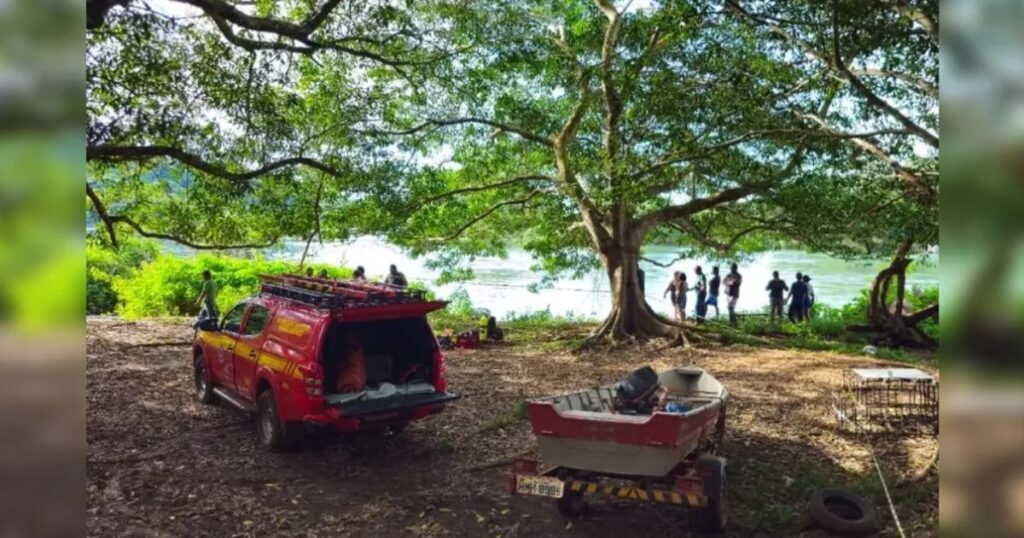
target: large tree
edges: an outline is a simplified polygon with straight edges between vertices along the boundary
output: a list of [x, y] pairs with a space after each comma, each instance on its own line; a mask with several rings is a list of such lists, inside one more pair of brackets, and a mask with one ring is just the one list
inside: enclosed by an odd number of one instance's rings
[[[931, 125], [907, 90], [931, 92], [929, 53], [903, 64], [898, 57], [921, 48], [920, 7], [902, 1], [866, 9], [854, 1], [614, 3], [610, 0], [562, 2], [428, 2], [398, 6], [383, 1], [340, 13], [339, 2], [259, 2], [244, 9], [227, 2], [181, 0], [202, 10], [198, 19], [175, 19], [132, 2], [99, 2], [90, 36], [89, 82], [91, 202], [112, 233], [119, 226], [200, 246], [268, 242], [287, 235], [344, 237], [357, 232], [381, 234], [459, 274], [466, 256], [503, 253], [513, 241], [534, 254], [546, 279], [603, 267], [611, 285], [613, 308], [594, 336], [623, 340], [654, 335], [682, 339], [682, 328], [647, 309], [636, 276], [644, 242], [666, 238], [723, 254], [765, 247], [779, 237], [806, 242], [840, 236], [837, 214], [821, 214], [831, 208], [843, 213], [895, 188], [922, 198], [933, 195], [935, 179], [927, 167], [912, 167], [913, 137], [937, 148]], [[860, 226], [863, 239], [886, 235], [879, 226]], [[807, 204], [807, 193], [818, 194], [820, 203]], [[838, 231], [815, 234], [818, 224]], [[837, 209], [835, 199], [857, 202]]]
[[[447, 83], [434, 83], [426, 90], [432, 97], [422, 106], [403, 106], [401, 118], [365, 120], [365, 133], [401, 142], [411, 152], [444, 156], [365, 198], [350, 214], [355, 221], [363, 210], [393, 240], [452, 264], [465, 254], [501, 253], [513, 238], [536, 255], [548, 276], [603, 267], [610, 282], [613, 308], [594, 336], [623, 340], [641, 336], [682, 337], [678, 326], [646, 309], [637, 280], [638, 259], [646, 241], [668, 238], [720, 254], [766, 247], [772, 238], [788, 238], [826, 250], [875, 255], [892, 244], [887, 237], [911, 211], [893, 201], [884, 217], [841, 227], [843, 217], [854, 217], [886, 197], [934, 197], [934, 179], [927, 167], [912, 170], [897, 159], [913, 155], [912, 136], [936, 145], [926, 123], [900, 112], [885, 98], [920, 107], [902, 87], [875, 88], [861, 79], [863, 58], [873, 54], [875, 62], [895, 63], [917, 39], [897, 8], [881, 14], [856, 8], [855, 3], [803, 2], [792, 8], [800, 17], [781, 18], [780, 2], [756, 2], [769, 16], [737, 3], [653, 3], [634, 9], [599, 0], [550, 4], [491, 3], [460, 14], [455, 31], [469, 41], [488, 44], [461, 55]], [[847, 25], [867, 34], [842, 60], [836, 53]], [[890, 77], [888, 71], [878, 79], [929, 91], [927, 83], [913, 84], [911, 75]], [[903, 67], [927, 79], [932, 63], [917, 59]], [[807, 39], [825, 52], [812, 55]], [[379, 220], [381, 214], [398, 215], [398, 220]]]

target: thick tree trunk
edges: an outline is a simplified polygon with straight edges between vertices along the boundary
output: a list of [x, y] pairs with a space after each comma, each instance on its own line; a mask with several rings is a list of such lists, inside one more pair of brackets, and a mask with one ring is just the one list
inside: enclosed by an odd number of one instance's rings
[[[851, 326], [850, 330], [861, 332], [870, 332], [879, 333], [876, 343], [896, 346], [917, 347], [935, 347], [937, 343], [916, 326], [920, 321], [937, 315], [939, 308], [935, 305], [922, 309], [919, 313], [905, 313], [906, 270], [912, 261], [908, 256], [912, 243], [908, 241], [902, 245], [890, 265], [879, 272], [874, 281], [870, 292], [867, 316], [867, 324]], [[896, 300], [891, 306], [889, 302], [889, 291], [895, 279]]]
[[609, 339], [614, 343], [632, 342], [654, 337], [670, 339], [673, 344], [686, 345], [686, 340], [681, 326], [656, 314], [647, 303], [640, 289], [638, 278], [638, 245], [630, 245], [623, 247], [609, 248], [600, 253], [608, 276], [611, 290], [612, 306], [610, 313], [604, 321], [591, 335], [589, 340]]

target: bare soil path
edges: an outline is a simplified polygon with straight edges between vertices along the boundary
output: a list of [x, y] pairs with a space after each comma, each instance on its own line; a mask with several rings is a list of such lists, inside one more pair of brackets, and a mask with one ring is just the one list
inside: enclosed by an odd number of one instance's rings
[[[634, 368], [651, 363], [656, 369], [691, 363], [706, 367], [732, 392], [723, 455], [728, 458], [729, 536], [820, 536], [801, 530], [804, 507], [814, 488], [842, 486], [863, 494], [877, 506], [887, 536], [896, 531], [870, 461], [869, 442], [881, 460], [891, 486], [925, 466], [938, 446], [933, 437], [866, 440], [834, 431], [826, 406], [828, 393], [845, 367], [884, 364], [871, 358], [819, 353], [741, 348], [666, 350], [643, 347], [575, 354], [515, 340], [489, 349], [448, 353], [449, 388], [465, 396], [438, 416], [414, 424], [397, 437], [365, 434], [316, 438], [298, 454], [266, 454], [255, 447], [253, 419], [231, 408], [201, 405], [193, 397], [188, 346], [137, 344], [188, 341], [193, 333], [185, 322], [90, 319], [87, 324], [87, 528], [90, 536], [502, 536], [689, 536], [687, 514], [665, 506], [597, 500], [586, 515], [570, 521], [562, 517], [550, 500], [513, 497], [504, 490], [504, 466], [472, 472], [475, 467], [534, 447], [528, 423], [515, 419], [513, 409], [524, 399], [617, 381]], [[938, 479], [932, 474], [896, 489], [897, 510], [909, 536], [935, 535]]]

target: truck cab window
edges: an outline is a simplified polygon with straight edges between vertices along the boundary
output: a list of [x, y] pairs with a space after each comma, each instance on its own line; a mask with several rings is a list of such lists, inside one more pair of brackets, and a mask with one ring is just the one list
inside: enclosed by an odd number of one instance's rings
[[237, 305], [225, 315], [221, 330], [236, 333], [240, 331], [241, 323], [245, 310], [248, 306], [245, 302]]
[[260, 305], [253, 305], [252, 309], [248, 317], [242, 334], [249, 336], [254, 336], [260, 334], [267, 324], [271, 316], [270, 310]]

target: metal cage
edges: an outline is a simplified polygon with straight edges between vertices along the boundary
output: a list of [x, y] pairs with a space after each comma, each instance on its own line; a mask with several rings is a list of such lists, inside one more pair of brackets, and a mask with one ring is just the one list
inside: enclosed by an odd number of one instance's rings
[[920, 370], [911, 368], [856, 368], [844, 371], [840, 386], [833, 392], [831, 409], [839, 428], [857, 432], [893, 432], [915, 434], [938, 434], [938, 383], [934, 377]]

